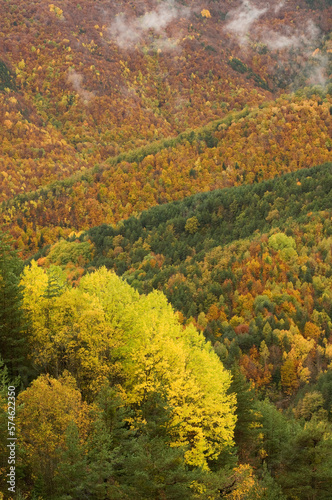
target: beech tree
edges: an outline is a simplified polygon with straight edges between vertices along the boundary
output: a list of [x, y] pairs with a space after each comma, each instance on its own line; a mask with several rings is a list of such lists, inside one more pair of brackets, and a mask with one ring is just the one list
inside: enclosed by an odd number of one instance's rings
[[52, 499], [56, 493], [55, 477], [61, 458], [61, 453], [68, 449], [67, 434], [70, 425], [74, 425], [78, 430], [81, 439], [86, 439], [90, 422], [88, 405], [82, 401], [81, 395], [76, 386], [75, 380], [67, 372], [57, 380], [47, 375], [42, 375], [32, 382], [31, 386], [20, 394], [18, 400], [18, 412], [17, 416], [21, 455], [24, 459], [24, 469], [35, 478], [36, 491]]
[[32, 261], [31, 267], [25, 269], [22, 282], [25, 287], [24, 306], [32, 324], [29, 339], [34, 362], [42, 369], [50, 371], [57, 377], [66, 369], [73, 375], [86, 397], [91, 398], [107, 380], [112, 380], [128, 403], [141, 405], [152, 391], [162, 394], [172, 407], [171, 419], [172, 423], [171, 446], [188, 446], [185, 456], [187, 464], [207, 468], [207, 460], [216, 460], [225, 446], [231, 446], [233, 441], [235, 397], [227, 392], [230, 384], [230, 375], [223, 367], [212, 348], [191, 324], [183, 330], [171, 307], [161, 293], [155, 292], [141, 297], [114, 274], [103, 268], [92, 274], [84, 276], [76, 288], [64, 291], [60, 296], [48, 299], [46, 294], [48, 278], [47, 273]]

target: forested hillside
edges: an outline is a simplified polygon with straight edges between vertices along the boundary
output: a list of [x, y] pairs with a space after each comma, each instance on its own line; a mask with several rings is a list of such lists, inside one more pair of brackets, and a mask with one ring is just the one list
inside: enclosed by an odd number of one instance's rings
[[[90, 0], [57, 2], [5, 0], [0, 8], [0, 500], [331, 500], [332, 491], [332, 0], [292, 0], [273, 2], [242, 0], [156, 0], [120, 1]], [[17, 396], [14, 414], [8, 401]], [[16, 440], [8, 449], [8, 436]]]
[[105, 165], [98, 165], [91, 170], [27, 193], [18, 195], [2, 203], [1, 218], [4, 228], [8, 227], [17, 240], [16, 246], [24, 253], [34, 250], [57, 237], [66, 235], [104, 222], [113, 223], [128, 217], [154, 205], [182, 198], [194, 193], [230, 186], [257, 182], [285, 173], [312, 166], [331, 159], [331, 117], [332, 101], [329, 93], [323, 98], [313, 94], [309, 100], [301, 97], [282, 98], [255, 111], [247, 110], [229, 115], [223, 120], [213, 122], [208, 126], [181, 134], [175, 138], [156, 142], [148, 146], [110, 158]]
[[[114, 270], [141, 293], [151, 294], [154, 289], [162, 291], [178, 313], [178, 321], [185, 327], [194, 323], [213, 347], [225, 367], [233, 372], [232, 388], [237, 397], [235, 440], [241, 462], [245, 467], [239, 477], [252, 474], [252, 466], [261, 482], [257, 483], [252, 479], [250, 498], [265, 498], [259, 491], [267, 477], [274, 478], [277, 484], [270, 483], [280, 496], [266, 498], [292, 498], [308, 488], [310, 481], [319, 476], [319, 482], [308, 490], [320, 498], [328, 498], [332, 477], [323, 464], [323, 453], [329, 461], [332, 457], [326, 450], [331, 438], [330, 424], [332, 405], [331, 393], [332, 275], [332, 245], [331, 162], [321, 166], [304, 170], [250, 186], [243, 186], [196, 195], [181, 201], [153, 208], [114, 226], [102, 225], [69, 240], [62, 240], [34, 257], [50, 276], [61, 276], [64, 283], [66, 278], [80, 287], [86, 278], [80, 276], [105, 266]], [[316, 458], [323, 468], [312, 472], [307, 462], [314, 446], [309, 437], [315, 427], [320, 450]], [[306, 451], [296, 467], [292, 461], [291, 449], [300, 450], [303, 445]]]
[[[91, 271], [104, 265], [114, 270], [142, 293], [150, 293], [154, 288], [163, 291], [180, 314], [181, 323], [194, 319], [197, 326], [220, 351], [224, 361], [231, 367], [236, 359], [240, 360], [248, 378], [260, 387], [271, 388], [272, 379], [277, 396], [281, 387], [285, 394], [295, 393], [303, 382], [313, 381], [329, 361], [329, 340], [332, 332], [331, 313], [332, 302], [331, 263], [331, 217], [332, 163], [288, 175], [256, 185], [222, 190], [207, 194], [196, 195], [183, 201], [157, 207], [144, 212], [137, 218], [131, 218], [114, 227], [105, 225], [92, 229], [71, 241], [62, 240], [49, 249], [45, 249], [37, 262], [46, 267], [57, 265], [65, 271], [70, 280], [79, 282], [84, 269]], [[303, 359], [298, 359], [299, 353], [292, 350], [293, 341], [303, 341]], [[317, 367], [316, 358], [319, 351], [321, 357]], [[286, 368], [293, 371], [291, 381]], [[290, 357], [294, 362], [290, 368]]]
[[10, 230], [20, 251], [25, 254], [70, 233], [106, 222], [114, 223], [154, 205], [167, 202], [206, 190], [259, 181], [283, 173], [323, 163], [331, 158], [331, 46], [330, 25], [331, 7], [328, 1], [281, 2], [273, 6], [210, 1], [200, 5], [195, 2], [138, 2], [79, 4], [63, 1], [56, 5], [37, 2], [26, 4], [19, 0], [2, 6], [2, 19], [0, 56], [1, 142], [1, 225]]

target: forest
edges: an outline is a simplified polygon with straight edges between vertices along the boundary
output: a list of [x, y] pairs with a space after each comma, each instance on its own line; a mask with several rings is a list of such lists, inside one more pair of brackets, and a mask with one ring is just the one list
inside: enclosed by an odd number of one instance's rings
[[259, 0], [166, 0], [57, 2], [5, 0], [0, 9], [0, 500], [331, 500], [332, 494], [332, 0], [292, 0], [267, 3]]
[[[282, 401], [285, 394], [294, 394], [303, 383], [315, 380], [324, 365], [329, 365], [328, 344], [331, 333], [331, 238], [332, 234], [331, 209], [332, 170], [330, 163], [295, 174], [290, 174], [256, 185], [227, 189], [196, 195], [183, 201], [153, 208], [114, 227], [103, 225], [44, 249], [31, 260], [48, 269], [60, 269], [72, 283], [80, 283], [81, 276], [103, 267], [114, 270], [142, 294], [147, 294], [156, 289], [162, 291], [179, 314], [181, 324], [194, 324], [217, 349], [225, 365], [231, 368], [235, 360], [239, 361], [248, 379], [255, 385], [271, 392], [274, 386], [275, 396]], [[301, 360], [294, 342], [303, 342]], [[289, 358], [293, 360], [291, 381], [286, 368], [290, 363]], [[321, 357], [317, 367], [317, 342]]]

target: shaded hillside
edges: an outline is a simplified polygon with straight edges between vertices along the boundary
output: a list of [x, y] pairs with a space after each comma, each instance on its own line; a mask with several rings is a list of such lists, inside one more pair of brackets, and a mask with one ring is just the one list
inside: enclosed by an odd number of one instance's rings
[[[221, 244], [225, 245], [237, 239], [250, 237], [255, 231], [266, 231], [275, 226], [284, 225], [292, 220], [306, 222], [311, 213], [331, 209], [332, 163], [326, 164], [279, 177], [274, 179], [249, 186], [242, 186], [215, 191], [211, 193], [202, 193], [177, 202], [155, 207], [143, 212], [137, 217], [132, 217], [115, 226], [104, 225], [91, 229], [81, 235], [80, 240], [90, 240], [95, 246], [94, 261], [90, 264], [98, 266], [108, 264], [103, 259], [112, 247], [112, 238], [123, 236], [123, 249], [132, 249], [137, 241], [142, 237], [142, 244], [148, 243], [154, 253], [163, 253], [169, 262], [178, 264], [191, 254], [196, 255], [202, 251], [204, 240], [209, 241], [210, 248]], [[169, 245], [164, 240], [167, 228], [173, 226], [174, 237]], [[185, 248], [183, 254], [179, 255], [179, 245]], [[111, 261], [108, 266], [117, 268], [115, 261]], [[122, 253], [121, 258], [122, 262], [127, 262]]]

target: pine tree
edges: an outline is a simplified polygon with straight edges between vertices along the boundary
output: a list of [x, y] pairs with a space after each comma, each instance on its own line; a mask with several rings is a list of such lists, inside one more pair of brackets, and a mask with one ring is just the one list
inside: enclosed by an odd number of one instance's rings
[[78, 428], [74, 421], [71, 421], [66, 430], [66, 436], [65, 445], [66, 449], [59, 449], [58, 460], [59, 464], [55, 472], [54, 481], [54, 493], [52, 497], [55, 500], [82, 500], [88, 498], [86, 485], [87, 471], [87, 459], [84, 448], [81, 443]]
[[311, 421], [306, 423], [303, 429], [296, 433], [287, 443], [287, 447], [284, 452], [282, 472], [278, 479], [285, 493], [291, 498], [326, 500], [331, 499], [332, 483], [332, 437], [331, 428], [328, 423], [319, 421], [314, 417]]
[[25, 353], [26, 355], [24, 334], [25, 328], [21, 306], [22, 302], [22, 296], [19, 284], [20, 277], [23, 267], [23, 262], [18, 258], [16, 253], [12, 248], [10, 239], [6, 234], [0, 233], [0, 353], [11, 374], [16, 375], [20, 373], [23, 375], [26, 368]]
[[160, 500], [164, 499], [179, 500], [197, 498], [192, 483], [201, 484], [203, 489], [204, 478], [206, 474], [199, 468], [193, 469], [186, 465], [184, 455], [185, 449], [181, 447], [174, 448], [170, 446], [170, 440], [168, 431], [171, 410], [165, 400], [157, 393], [150, 393], [146, 400], [136, 413], [139, 417], [133, 425], [127, 425], [125, 417], [122, 428], [118, 430], [119, 446], [114, 449], [114, 474], [113, 479], [120, 484], [120, 490], [114, 486], [111, 498], [118, 500], [135, 498], [141, 500]]
[[8, 433], [8, 415], [7, 411], [8, 393], [8, 387], [11, 386], [18, 388], [20, 382], [19, 377], [11, 381], [6, 365], [0, 355], [0, 491], [7, 491], [8, 484], [6, 482], [8, 479], [7, 472], [8, 474], [8, 439], [7, 441]]
[[113, 461], [114, 455], [113, 451], [115, 439], [114, 438], [114, 428], [116, 424], [116, 415], [118, 411], [121, 411], [120, 406], [120, 401], [116, 396], [115, 392], [108, 387], [103, 387], [96, 401], [98, 407], [97, 412], [87, 444], [88, 451], [87, 456], [88, 465], [87, 474], [87, 488], [90, 494], [97, 500], [103, 500], [110, 497], [110, 490], [115, 488], [113, 477]]
[[241, 458], [247, 461], [252, 453], [254, 444], [257, 439], [257, 425], [256, 425], [258, 418], [255, 409], [255, 394], [250, 385], [241, 371], [237, 364], [234, 364], [232, 371], [232, 382], [230, 387], [230, 391], [236, 394], [237, 403], [236, 408], [236, 413], [237, 419], [234, 434], [235, 443], [239, 448]]

